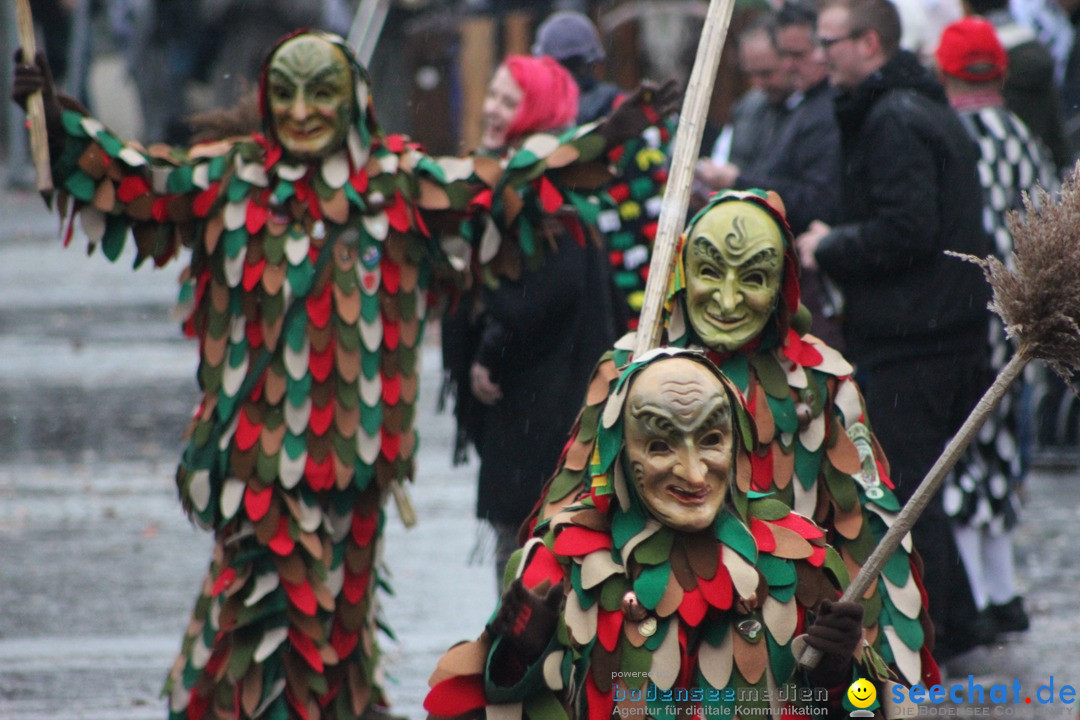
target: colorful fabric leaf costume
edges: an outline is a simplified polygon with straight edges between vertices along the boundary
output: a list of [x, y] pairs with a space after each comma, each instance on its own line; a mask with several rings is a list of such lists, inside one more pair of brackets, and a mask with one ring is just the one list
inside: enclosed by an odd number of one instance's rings
[[[704, 350], [743, 394], [756, 431], [748, 469], [750, 491], [765, 493], [819, 524], [853, 578], [890, 524], [899, 506], [888, 478], [888, 465], [874, 437], [850, 366], [840, 354], [811, 335], [800, 334], [791, 325], [801, 319], [796, 259], [780, 199], [774, 193], [730, 191], [716, 195], [691, 221], [680, 242], [665, 309], [665, 344]], [[907, 537], [864, 600], [867, 637], [879, 655], [908, 683], [929, 682], [939, 675], [930, 653], [932, 634], [919, 575], [919, 564]], [[633, 333], [620, 340], [598, 363], [578, 422], [573, 429], [560, 464], [537, 507], [537, 519], [543, 522], [588, 494], [600, 508], [610, 501], [612, 486], [588, 472], [597, 448], [596, 424], [610, 391], [632, 359]], [[773, 249], [746, 228], [753, 213], [762, 213], [781, 231]], [[755, 311], [743, 297], [772, 298], [755, 307], [763, 320], [755, 333], [745, 319]], [[701, 229], [725, 213], [733, 217], [710, 235]], [[774, 285], [763, 284], [761, 275], [776, 272]], [[730, 293], [738, 297], [730, 303], [722, 298]], [[732, 284], [715, 277], [732, 275]], [[761, 263], [772, 252], [772, 265]]]
[[[149, 259], [159, 267], [190, 248], [190, 264], [183, 274], [184, 331], [199, 341], [201, 398], [189, 428], [189, 443], [177, 475], [179, 495], [192, 520], [215, 533], [214, 555], [166, 689], [173, 718], [355, 718], [386, 702], [380, 681], [375, 588], [385, 585], [378, 566], [386, 496], [393, 483], [413, 476], [419, 345], [433, 283], [469, 266], [472, 247], [456, 238], [435, 235], [477, 208], [489, 209], [502, 230], [476, 239], [479, 261], [496, 266], [541, 259], [543, 245], [518, 220], [569, 203], [586, 202], [576, 188], [589, 188], [581, 174], [607, 179], [603, 155], [608, 143], [588, 126], [561, 135], [534, 135], [510, 158], [431, 158], [401, 136], [383, 136], [372, 115], [367, 76], [337, 36], [300, 32], [279, 42], [264, 67], [260, 97], [265, 133], [184, 149], [123, 143], [94, 119], [70, 111], [63, 114], [64, 149], [54, 162], [57, 180], [90, 240], [110, 261], [119, 257], [130, 231], [137, 252], [136, 267]], [[346, 104], [326, 103], [320, 71], [331, 67], [344, 74]], [[291, 92], [319, 108], [294, 125]], [[290, 42], [290, 56], [278, 81], [274, 64]], [[341, 58], [339, 66], [311, 64], [319, 54]], [[344, 113], [340, 139], [335, 134], [334, 112]]]
[[[796, 665], [793, 647], [825, 600], [834, 600], [848, 580], [847, 565], [816, 525], [776, 499], [752, 489], [751, 462], [754, 428], [736, 388], [699, 354], [665, 348], [652, 351], [620, 372], [602, 401], [603, 412], [589, 426], [597, 441], [588, 468], [596, 486], [610, 489], [610, 494], [585, 494], [536, 525], [533, 536], [519, 552], [516, 583], [541, 594], [550, 584], [563, 598], [550, 638], [529, 640], [544, 650], [524, 659], [514, 629], [500, 629], [501, 607], [478, 641], [460, 644], [447, 651], [431, 677], [425, 707], [435, 717], [473, 717], [486, 710], [487, 717], [606, 720], [615, 712], [655, 718], [694, 717], [694, 713], [727, 717], [801, 717], [827, 710], [846, 715], [838, 697], [857, 676], [883, 682], [878, 695], [884, 698], [888, 671], [855, 627], [854, 657], [834, 658], [835, 691], [817, 685]], [[703, 491], [703, 500], [671, 501], [669, 482], [682, 487], [679, 470], [650, 486], [649, 474], [633, 461], [625, 409], [631, 409], [635, 376], [652, 366], [689, 359], [707, 366], [727, 399], [728, 416], [718, 410], [694, 437], [701, 454], [724, 443], [708, 433], [727, 422], [723, 483], [718, 493]], [[693, 415], [702, 397], [682, 389], [672, 394], [674, 414]], [[696, 513], [713, 498], [717, 502], [702, 517]], [[521, 614], [525, 626], [540, 609]], [[502, 603], [512, 602], [514, 584]]]

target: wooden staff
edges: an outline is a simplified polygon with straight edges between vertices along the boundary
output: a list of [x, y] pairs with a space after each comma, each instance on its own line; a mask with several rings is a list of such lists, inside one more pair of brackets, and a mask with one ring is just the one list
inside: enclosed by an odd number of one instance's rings
[[[1012, 269], [994, 257], [983, 259], [957, 255], [981, 266], [993, 289], [994, 298], [990, 308], [1002, 317], [1009, 336], [1017, 341], [1017, 352], [1002, 369], [901, 511], [842, 596], [841, 601], [858, 601], [878, 578], [887, 560], [912, 528], [924, 509], [991, 413], [1031, 360], [1042, 359], [1070, 385], [1072, 375], [1080, 369], [1080, 290], [1074, 280], [1080, 275], [1080, 225], [1075, 221], [1080, 215], [1079, 163], [1056, 202], [1043, 190], [1037, 190], [1038, 202], [1034, 203], [1025, 195], [1026, 220], [1013, 211], [1008, 222], [1015, 244]], [[822, 654], [808, 645], [797, 660], [804, 668], [815, 668]]]
[[[31, 149], [36, 173], [37, 188], [45, 198], [50, 197], [53, 190], [53, 184], [43, 100], [41, 92], [36, 92], [27, 99], [27, 115], [30, 132]], [[29, 0], [15, 0], [18, 34], [25, 62], [33, 64], [36, 54], [36, 42]]]
[[688, 84], [674, 141], [672, 160], [657, 229], [636, 339], [635, 355], [639, 356], [659, 344], [662, 332], [662, 313], [678, 237], [682, 231], [689, 202], [694, 170], [698, 158], [707, 112], [711, 99], [718, 66], [734, 7], [734, 0], [710, 0], [694, 64]]

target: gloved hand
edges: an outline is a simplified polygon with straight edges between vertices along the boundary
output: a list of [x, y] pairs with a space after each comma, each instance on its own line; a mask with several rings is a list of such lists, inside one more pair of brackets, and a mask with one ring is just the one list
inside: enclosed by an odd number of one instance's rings
[[860, 604], [853, 602], [832, 602], [825, 600], [820, 605], [814, 622], [806, 631], [806, 644], [819, 650], [823, 655], [819, 665], [809, 674], [815, 683], [828, 687], [850, 682], [851, 664], [862, 637], [862, 627], [863, 609]]
[[523, 659], [530, 663], [538, 659], [550, 641], [556, 628], [563, 596], [562, 588], [558, 586], [550, 587], [548, 581], [541, 582], [534, 591], [527, 590], [519, 579], [515, 579], [503, 594], [500, 608], [488, 627], [489, 634], [503, 637], [521, 653]]
[[49, 140], [50, 152], [54, 158], [63, 147], [64, 136], [61, 123], [62, 107], [51, 71], [43, 51], [38, 51], [35, 55], [33, 64], [26, 64], [22, 48], [15, 51], [15, 68], [11, 96], [13, 101], [26, 111], [29, 97], [34, 93], [40, 90], [42, 94], [47, 133]]
[[639, 135], [648, 127], [656, 124], [663, 118], [678, 110], [682, 95], [675, 80], [670, 79], [661, 85], [648, 81], [644, 82], [616, 108], [598, 130], [606, 140], [608, 148], [615, 147]]

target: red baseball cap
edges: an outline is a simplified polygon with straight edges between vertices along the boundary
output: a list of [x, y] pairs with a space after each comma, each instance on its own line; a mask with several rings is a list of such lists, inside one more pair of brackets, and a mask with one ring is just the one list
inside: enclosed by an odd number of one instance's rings
[[939, 67], [946, 74], [970, 82], [980, 83], [1003, 77], [1007, 67], [1007, 56], [994, 27], [990, 22], [978, 17], [966, 17], [949, 25], [944, 29], [935, 56]]

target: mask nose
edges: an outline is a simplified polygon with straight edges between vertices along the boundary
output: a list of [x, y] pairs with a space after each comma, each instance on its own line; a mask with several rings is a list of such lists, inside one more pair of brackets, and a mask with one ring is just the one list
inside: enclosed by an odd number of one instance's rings
[[707, 486], [707, 474], [708, 470], [695, 445], [688, 445], [679, 450], [679, 463], [674, 470], [674, 475], [685, 482], [689, 489], [700, 490]]

